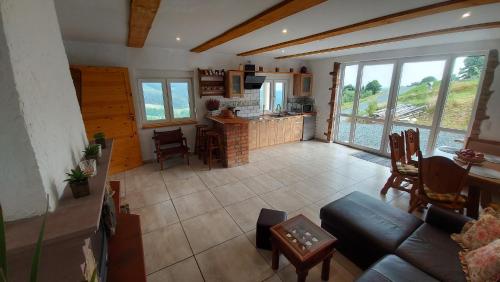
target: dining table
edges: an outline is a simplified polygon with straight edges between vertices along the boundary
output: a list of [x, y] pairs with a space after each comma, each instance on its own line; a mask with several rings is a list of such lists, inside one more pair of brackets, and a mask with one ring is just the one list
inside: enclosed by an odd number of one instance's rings
[[[500, 157], [492, 155], [485, 155], [485, 161], [479, 164], [474, 164], [472, 165], [466, 180], [466, 186], [468, 186], [468, 198], [466, 210], [466, 215], [472, 218], [477, 219], [479, 215], [480, 200], [482, 191], [485, 191], [497, 194], [500, 194]], [[453, 160], [459, 165], [463, 167], [467, 167], [467, 164], [457, 160], [454, 152], [448, 148], [437, 148], [430, 155], [447, 157]]]

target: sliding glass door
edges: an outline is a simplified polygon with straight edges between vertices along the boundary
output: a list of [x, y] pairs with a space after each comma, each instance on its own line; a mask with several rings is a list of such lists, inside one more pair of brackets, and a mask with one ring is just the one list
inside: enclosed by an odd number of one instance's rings
[[426, 60], [424, 61], [412, 61], [402, 63], [399, 82], [395, 99], [395, 106], [392, 115], [392, 128], [391, 133], [395, 132], [399, 133], [410, 128], [418, 128], [420, 133], [420, 144], [421, 150], [425, 153], [429, 147], [429, 139], [436, 110], [436, 106], [442, 83], [446, 60]]
[[352, 143], [356, 145], [378, 151], [380, 150], [383, 143], [385, 128], [385, 118], [388, 114], [388, 105], [391, 83], [393, 75], [394, 64], [390, 63], [386, 64], [377, 64], [365, 65], [360, 69], [361, 73], [360, 87], [356, 91], [356, 106], [354, 110], [355, 123]]
[[473, 114], [484, 67], [485, 55], [472, 55], [470, 56], [448, 56], [404, 59], [389, 61], [348, 64], [343, 66], [341, 90], [339, 95], [335, 127], [335, 141], [382, 154], [388, 154], [388, 135], [393, 132], [400, 132], [409, 128], [420, 128], [421, 148], [425, 153], [443, 145], [461, 147], [457, 142], [464, 139], [470, 127], [470, 121]]
[[442, 113], [436, 129], [436, 136], [435, 146], [450, 146], [455, 147], [464, 140], [472, 125], [473, 115], [474, 114], [478, 98], [479, 87], [482, 82], [482, 74], [484, 67], [485, 59], [485, 55], [474, 55], [472, 56], [462, 56], [454, 58], [453, 63], [453, 68], [451, 73], [450, 82], [446, 90], [446, 96], [444, 97]]

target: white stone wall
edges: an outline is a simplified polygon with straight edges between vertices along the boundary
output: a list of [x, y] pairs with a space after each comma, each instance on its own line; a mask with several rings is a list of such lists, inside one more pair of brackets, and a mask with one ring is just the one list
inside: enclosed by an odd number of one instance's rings
[[[57, 207], [57, 201], [65, 187], [65, 172], [74, 167], [82, 155], [82, 151], [87, 141], [83, 124], [70, 74], [53, 1], [49, 0], [0, 0], [1, 27], [0, 58], [0, 91], [2, 95], [0, 127], [1, 131], [0, 146], [1, 150], [0, 167], [0, 200], [8, 221], [41, 214], [45, 209], [46, 193], [50, 198], [50, 209]], [[4, 92], [7, 99], [4, 104]]]

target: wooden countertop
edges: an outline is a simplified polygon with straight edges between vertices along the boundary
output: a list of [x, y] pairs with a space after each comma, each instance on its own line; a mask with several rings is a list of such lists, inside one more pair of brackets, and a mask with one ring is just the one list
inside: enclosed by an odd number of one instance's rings
[[223, 124], [244, 124], [249, 122], [249, 120], [240, 117], [228, 118], [227, 118], [219, 116], [206, 116], [207, 119]]
[[[102, 149], [102, 155], [97, 164], [97, 175], [89, 179], [90, 195], [77, 199], [73, 198], [69, 184], [65, 189], [54, 212], [50, 212], [47, 216], [46, 226], [43, 244], [49, 244], [77, 237], [88, 237], [98, 229], [109, 167], [113, 145], [113, 140], [106, 140], [106, 149]], [[43, 217], [39, 216], [6, 223], [6, 245], [8, 253], [17, 253], [33, 247], [36, 243]]]

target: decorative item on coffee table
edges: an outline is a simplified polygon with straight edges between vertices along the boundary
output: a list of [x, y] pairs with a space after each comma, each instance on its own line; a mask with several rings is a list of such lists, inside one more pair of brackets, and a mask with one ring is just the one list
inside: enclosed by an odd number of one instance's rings
[[337, 239], [307, 218], [301, 214], [290, 219], [271, 228], [272, 242], [272, 268], [276, 270], [279, 265], [279, 256], [282, 252], [288, 260], [295, 266], [298, 277], [297, 282], [305, 281], [309, 270], [320, 262], [323, 262], [321, 279], [326, 282], [329, 279], [330, 263], [334, 250]]

